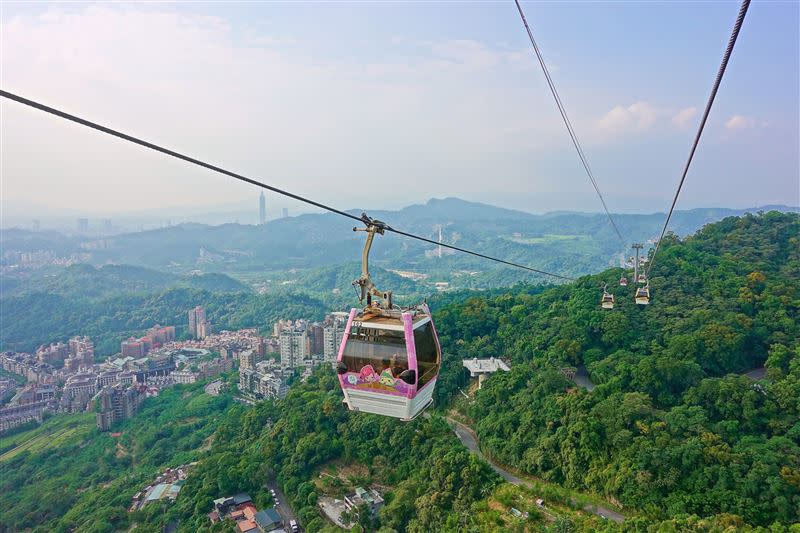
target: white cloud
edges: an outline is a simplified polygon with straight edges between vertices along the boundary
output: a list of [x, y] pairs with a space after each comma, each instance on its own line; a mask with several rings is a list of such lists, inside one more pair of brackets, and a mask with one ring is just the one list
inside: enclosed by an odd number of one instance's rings
[[679, 111], [679, 112], [672, 117], [671, 121], [675, 126], [682, 127], [689, 125], [691, 121], [695, 116], [697, 111], [696, 107], [689, 107]]
[[753, 127], [755, 123], [753, 120], [737, 114], [728, 119], [725, 124], [725, 127], [730, 130], [739, 130], [748, 128]]
[[[375, 191], [392, 191], [392, 202], [403, 203], [425, 196], [484, 193], [487, 168], [497, 175], [495, 186], [511, 189], [523, 166], [508, 155], [508, 150], [527, 153], [554, 144], [560, 126], [547, 99], [531, 102], [529, 86], [520, 83], [516, 52], [468, 39], [415, 42], [391, 39], [399, 49], [373, 63], [330, 53], [299, 27], [291, 37], [238, 29], [225, 19], [172, 10], [162, 5], [49, 7], [40, 15], [7, 16], [2, 22], [3, 88], [152, 140], [292, 190], [351, 206], [374, 201]], [[71, 204], [78, 209], [98, 208], [120, 210], [239, 201], [253, 190], [3, 101], [3, 202]], [[48, 146], [47, 157], [31, 158], [32, 151], [42, 141]], [[368, 181], [372, 186], [353, 193], [351, 183]], [[554, 116], [551, 121], [534, 120], [541, 115]]]
[[626, 106], [617, 106], [612, 109], [597, 121], [597, 125], [599, 129], [610, 133], [621, 134], [633, 132], [640, 132], [648, 129], [655, 124], [662, 112], [658, 109], [647, 102], [642, 101]]

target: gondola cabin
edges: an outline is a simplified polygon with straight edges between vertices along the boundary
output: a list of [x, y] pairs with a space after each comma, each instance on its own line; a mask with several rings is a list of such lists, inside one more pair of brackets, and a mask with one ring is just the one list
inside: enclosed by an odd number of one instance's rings
[[646, 283], [647, 281], [647, 276], [644, 274], [639, 274], [638, 277], [637, 282], [640, 283]]
[[604, 309], [614, 309], [614, 295], [609, 293], [605, 292], [604, 293], [601, 300], [601, 307]]
[[368, 308], [351, 310], [337, 358], [337, 372], [346, 405], [352, 410], [394, 417], [405, 421], [412, 420], [434, 401], [432, 396], [441, 363], [441, 351], [436, 331], [427, 306], [419, 308], [386, 310]]
[[635, 302], [640, 305], [647, 305], [650, 303], [650, 299], [649, 286], [644, 286], [646, 287], [641, 287], [637, 289], [635, 297]]
[[620, 286], [627, 286], [628, 283], [626, 277], [625, 278], [624, 276], [620, 278], [619, 283]]

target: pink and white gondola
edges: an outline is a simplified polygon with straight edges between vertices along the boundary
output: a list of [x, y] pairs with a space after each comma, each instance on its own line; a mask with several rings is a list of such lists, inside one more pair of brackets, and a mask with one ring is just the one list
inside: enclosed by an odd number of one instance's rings
[[[368, 269], [368, 256], [375, 233], [384, 234], [385, 225], [362, 214], [366, 225], [367, 239], [362, 256], [362, 276], [352, 284], [361, 287], [361, 301], [368, 304], [361, 310], [354, 308], [350, 312], [338, 354], [336, 368], [345, 403], [350, 410], [395, 417], [405, 421], [413, 419], [433, 402], [433, 394], [441, 362], [441, 349], [429, 309], [425, 305], [409, 308], [398, 308], [392, 304], [392, 292], [379, 292], [372, 283]], [[372, 303], [372, 295], [382, 298], [382, 302]]]

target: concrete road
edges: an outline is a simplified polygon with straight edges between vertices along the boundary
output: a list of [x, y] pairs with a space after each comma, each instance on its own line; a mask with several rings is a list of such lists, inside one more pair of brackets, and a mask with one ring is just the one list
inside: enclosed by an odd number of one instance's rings
[[298, 520], [285, 495], [277, 484], [273, 481], [268, 481], [266, 485], [268, 489], [275, 490], [276, 498], [281, 504], [274, 506], [283, 520], [285, 528], [290, 532], [289, 524], [291, 520], [295, 520], [300, 526], [300, 521]]
[[572, 381], [578, 385], [583, 387], [590, 391], [591, 391], [595, 388], [595, 384], [590, 380], [586, 367], [584, 365], [580, 365], [577, 369], [576, 373]]
[[765, 379], [766, 375], [766, 367], [758, 367], [743, 374], [754, 381], [756, 380]]
[[[504, 478], [508, 483], [530, 487], [530, 483], [489, 460], [481, 453], [478, 443], [477, 436], [471, 428], [453, 419], [447, 418], [456, 435], [465, 447], [489, 464], [491, 468]], [[585, 511], [619, 523], [624, 522], [624, 516], [617, 512], [601, 506], [587, 505], [582, 509]]]
[[204, 386], [204, 391], [208, 394], [213, 396], [217, 396], [220, 394], [220, 390], [223, 384], [221, 380], [216, 380]]

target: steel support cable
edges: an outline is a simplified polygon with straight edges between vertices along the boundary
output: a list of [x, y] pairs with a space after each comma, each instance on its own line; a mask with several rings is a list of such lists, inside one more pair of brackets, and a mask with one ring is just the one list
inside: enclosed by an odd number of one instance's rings
[[720, 66], [695, 137], [669, 210], [646, 271], [646, 277], [649, 281], [649, 276], [662, 241], [664, 237], [694, 156], [709, 115], [732, 53], [751, 0], [743, 0]]
[[[27, 106], [107, 134], [178, 159], [207, 169], [293, 199], [351, 219], [363, 223], [362, 218], [347, 212], [247, 177], [155, 144], [90, 121], [1, 89], [0, 96]], [[542, 270], [497, 258], [473, 251], [433, 240], [386, 226], [385, 230], [403, 236], [450, 249], [517, 268], [567, 281], [573, 281], [575, 278]]]
[[596, 180], [590, 167], [588, 161], [569, 118], [551, 76], [522, 9], [519, 0], [515, 0], [515, 3], [532, 45], [538, 61], [542, 69], [549, 87], [568, 132], [570, 137], [588, 177], [600, 200], [604, 210], [612, 226], [624, 249], [628, 247], [607, 206], [606, 202], [600, 190]]

